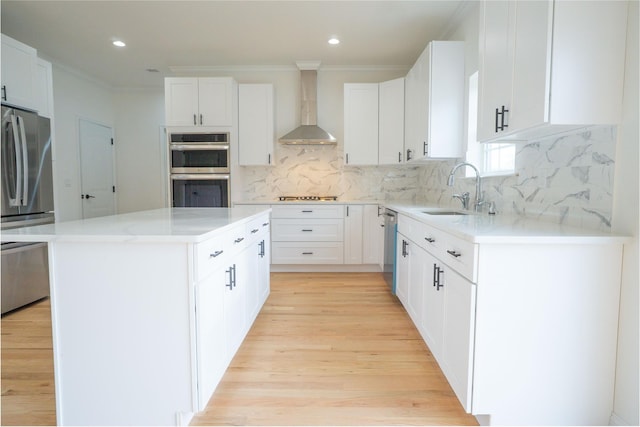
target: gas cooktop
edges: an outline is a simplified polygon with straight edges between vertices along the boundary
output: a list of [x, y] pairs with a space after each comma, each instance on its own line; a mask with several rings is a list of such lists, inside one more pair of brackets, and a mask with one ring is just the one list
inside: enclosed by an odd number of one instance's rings
[[280, 196], [279, 199], [281, 201], [335, 201], [337, 200], [337, 196]]

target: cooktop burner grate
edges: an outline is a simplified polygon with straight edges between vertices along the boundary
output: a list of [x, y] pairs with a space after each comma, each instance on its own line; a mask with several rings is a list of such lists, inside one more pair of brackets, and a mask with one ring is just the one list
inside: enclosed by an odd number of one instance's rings
[[279, 199], [281, 201], [335, 201], [337, 200], [337, 196], [280, 196]]

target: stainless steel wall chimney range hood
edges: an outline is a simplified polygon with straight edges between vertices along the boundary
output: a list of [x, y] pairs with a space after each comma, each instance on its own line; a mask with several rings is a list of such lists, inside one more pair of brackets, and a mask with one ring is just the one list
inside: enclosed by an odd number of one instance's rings
[[336, 138], [328, 132], [317, 126], [317, 69], [319, 66], [319, 62], [296, 62], [301, 74], [301, 125], [279, 139], [281, 143], [286, 144], [309, 145], [333, 145], [337, 144]]

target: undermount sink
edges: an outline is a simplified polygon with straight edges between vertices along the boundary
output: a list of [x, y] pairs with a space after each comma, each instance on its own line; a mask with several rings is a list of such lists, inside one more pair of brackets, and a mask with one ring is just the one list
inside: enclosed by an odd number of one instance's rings
[[426, 214], [431, 215], [468, 215], [468, 213], [460, 211], [444, 210], [438, 209], [435, 209], [431, 210], [423, 210], [420, 212]]

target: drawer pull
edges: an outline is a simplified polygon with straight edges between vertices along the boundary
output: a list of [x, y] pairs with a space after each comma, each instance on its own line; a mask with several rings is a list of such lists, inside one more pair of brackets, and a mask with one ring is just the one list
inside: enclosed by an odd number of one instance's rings
[[430, 243], [435, 243], [435, 239], [431, 237], [425, 237], [425, 240]]
[[302, 255], [313, 255], [313, 252], [303, 252]]
[[215, 253], [210, 254], [210, 258], [214, 258], [217, 257], [223, 253], [223, 250], [219, 250], [217, 251], [213, 252]]
[[236, 239], [235, 238], [234, 243], [239, 243], [243, 241], [244, 239], [244, 237], [241, 237]]
[[305, 232], [311, 232], [314, 230], [312, 229], [303, 229], [300, 231]]
[[462, 254], [453, 250], [447, 250], [447, 253], [451, 255], [456, 258], [460, 257]]
[[300, 212], [305, 213], [311, 213], [314, 211], [312, 210], [303, 210]]
[[258, 232], [260, 230], [258, 229], [252, 229], [251, 232], [251, 234], [254, 234]]
[[261, 225], [264, 227], [269, 225], [269, 222], [266, 222]]

